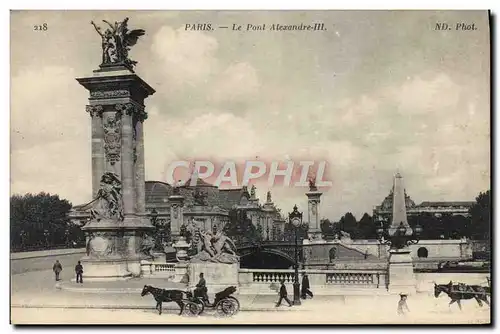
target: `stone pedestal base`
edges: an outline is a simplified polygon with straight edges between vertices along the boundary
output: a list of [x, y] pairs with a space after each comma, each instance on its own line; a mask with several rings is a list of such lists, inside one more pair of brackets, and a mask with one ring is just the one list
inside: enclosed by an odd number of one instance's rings
[[411, 256], [411, 252], [409, 248], [398, 250], [390, 250], [388, 270], [388, 289], [390, 294], [416, 294], [416, 280], [413, 269], [413, 265]]
[[[227, 264], [208, 262], [203, 262], [201, 263], [190, 263], [188, 267], [189, 279], [189, 288], [194, 289], [199, 280], [200, 273], [203, 273], [205, 278], [208, 291], [209, 294], [213, 294], [221, 291], [230, 286], [234, 286], [238, 288], [238, 279], [239, 263]], [[238, 289], [236, 293], [238, 295]]]
[[129, 270], [130, 265], [127, 260], [119, 259], [97, 260], [85, 258], [82, 258], [81, 262], [84, 268], [83, 277], [83, 282], [94, 281], [109, 281], [124, 280], [132, 278], [132, 274]]
[[322, 234], [321, 230], [312, 230], [308, 231], [308, 238], [312, 241], [321, 241], [322, 239]]

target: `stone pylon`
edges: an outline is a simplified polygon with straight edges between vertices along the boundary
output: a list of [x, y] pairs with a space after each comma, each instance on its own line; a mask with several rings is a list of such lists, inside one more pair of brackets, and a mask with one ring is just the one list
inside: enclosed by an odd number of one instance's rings
[[317, 240], [322, 240], [322, 234], [320, 224], [319, 208], [320, 200], [322, 193], [317, 190], [316, 186], [311, 186], [309, 190], [306, 194], [308, 198], [308, 212], [309, 230], [308, 232], [310, 239]]
[[[416, 281], [413, 269], [413, 265], [410, 248], [407, 245], [402, 248], [392, 248], [389, 250], [388, 271], [389, 292], [396, 294], [412, 294], [416, 293]], [[389, 238], [397, 233], [397, 229], [402, 223], [406, 230], [406, 235], [412, 235], [412, 230], [408, 223], [406, 209], [405, 191], [401, 174], [397, 173], [394, 178], [393, 187], [393, 203], [392, 207], [393, 211], [392, 220], [388, 230]]]
[[93, 207], [94, 212], [92, 220], [83, 228], [87, 241], [87, 254], [82, 260], [84, 267], [84, 279], [89, 280], [117, 280], [140, 275], [140, 260], [146, 257], [142, 252], [146, 243], [145, 234], [152, 231], [153, 227], [145, 214], [145, 172], [143, 123], [147, 117], [145, 110], [144, 99], [156, 92], [127, 66], [117, 65], [115, 66], [102, 66], [90, 76], [76, 79], [76, 80], [90, 92], [89, 104], [85, 107], [91, 118], [92, 140], [92, 185], [94, 202]]

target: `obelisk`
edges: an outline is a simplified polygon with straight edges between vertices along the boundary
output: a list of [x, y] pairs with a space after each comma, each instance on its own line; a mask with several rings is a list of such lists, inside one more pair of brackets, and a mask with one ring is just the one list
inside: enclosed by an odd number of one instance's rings
[[[389, 292], [396, 294], [414, 294], [416, 291], [416, 281], [413, 269], [413, 265], [410, 248], [406, 244], [401, 247], [394, 247], [395, 242], [389, 251], [388, 268], [388, 272]], [[406, 228], [405, 235], [412, 235], [412, 230], [408, 223], [406, 209], [405, 188], [404, 190], [403, 179], [399, 172], [394, 176], [393, 191], [392, 220], [388, 230], [389, 238], [393, 237], [398, 231], [398, 229], [401, 225]]]
[[91, 118], [92, 138], [92, 191], [94, 200], [91, 212], [91, 221], [84, 226], [87, 242], [87, 254], [82, 260], [84, 268], [84, 280], [118, 280], [140, 275], [140, 260], [149, 257], [144, 250], [148, 245], [146, 234], [154, 229], [145, 213], [145, 175], [143, 122], [148, 118], [143, 101], [155, 91], [134, 72], [133, 68], [136, 62], [128, 58], [128, 51], [145, 32], [141, 29], [131, 30], [127, 29], [128, 17], [124, 21], [115, 23], [116, 30], [108, 28], [104, 31], [93, 22], [91, 23], [102, 39], [102, 64], [90, 75], [76, 80], [90, 92], [89, 104], [85, 107]]

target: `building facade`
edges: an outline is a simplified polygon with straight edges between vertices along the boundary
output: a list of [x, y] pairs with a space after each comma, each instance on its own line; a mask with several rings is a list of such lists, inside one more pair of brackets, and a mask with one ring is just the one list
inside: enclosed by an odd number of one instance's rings
[[[406, 193], [406, 190], [404, 193], [405, 197], [406, 211], [408, 216], [418, 216], [424, 214], [431, 214], [439, 218], [443, 215], [448, 214], [453, 216], [458, 215], [468, 217], [470, 208], [476, 203], [472, 201], [449, 201], [437, 202], [425, 201], [417, 205], [415, 203]], [[373, 209], [373, 216], [376, 222], [378, 220], [391, 221], [392, 213], [393, 192], [391, 188], [389, 195], [385, 198], [381, 204]]]
[[[256, 196], [254, 186], [248, 191], [247, 187], [235, 189], [222, 189], [198, 179], [192, 186], [190, 180], [184, 184], [175, 187], [167, 183], [159, 181], [145, 181], [145, 204], [147, 213], [155, 212], [156, 220], [169, 227], [174, 238], [179, 235], [182, 225], [194, 227], [207, 231], [221, 231], [229, 221], [229, 213], [231, 209], [239, 209], [245, 211], [255, 227], [262, 231], [262, 239], [267, 240], [273, 240], [275, 236], [284, 234], [285, 221], [272, 201], [270, 192], [268, 192], [266, 201], [262, 204]], [[70, 214], [71, 219], [84, 224], [90, 217], [88, 209], [83, 206], [75, 206]]]

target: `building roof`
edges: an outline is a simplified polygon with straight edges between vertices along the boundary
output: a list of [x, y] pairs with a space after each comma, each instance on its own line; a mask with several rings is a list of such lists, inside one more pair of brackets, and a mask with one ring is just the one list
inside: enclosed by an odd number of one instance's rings
[[[185, 184], [178, 187], [180, 195], [184, 197], [186, 206], [191, 206], [195, 204], [195, 200], [194, 195], [196, 191], [201, 191], [204, 195], [206, 205], [212, 207], [217, 206], [223, 209], [230, 210], [235, 205], [239, 204], [244, 189], [220, 189], [203, 181], [198, 178], [197, 186], [190, 186]], [[156, 206], [163, 207], [169, 207], [168, 199], [173, 193], [173, 187], [169, 184], [159, 181], [146, 181], [145, 193], [147, 207], [152, 207]]]
[[447, 201], [435, 202], [429, 201], [425, 201], [418, 205], [418, 207], [458, 207], [462, 206], [469, 207], [473, 206], [476, 203], [473, 201]]

